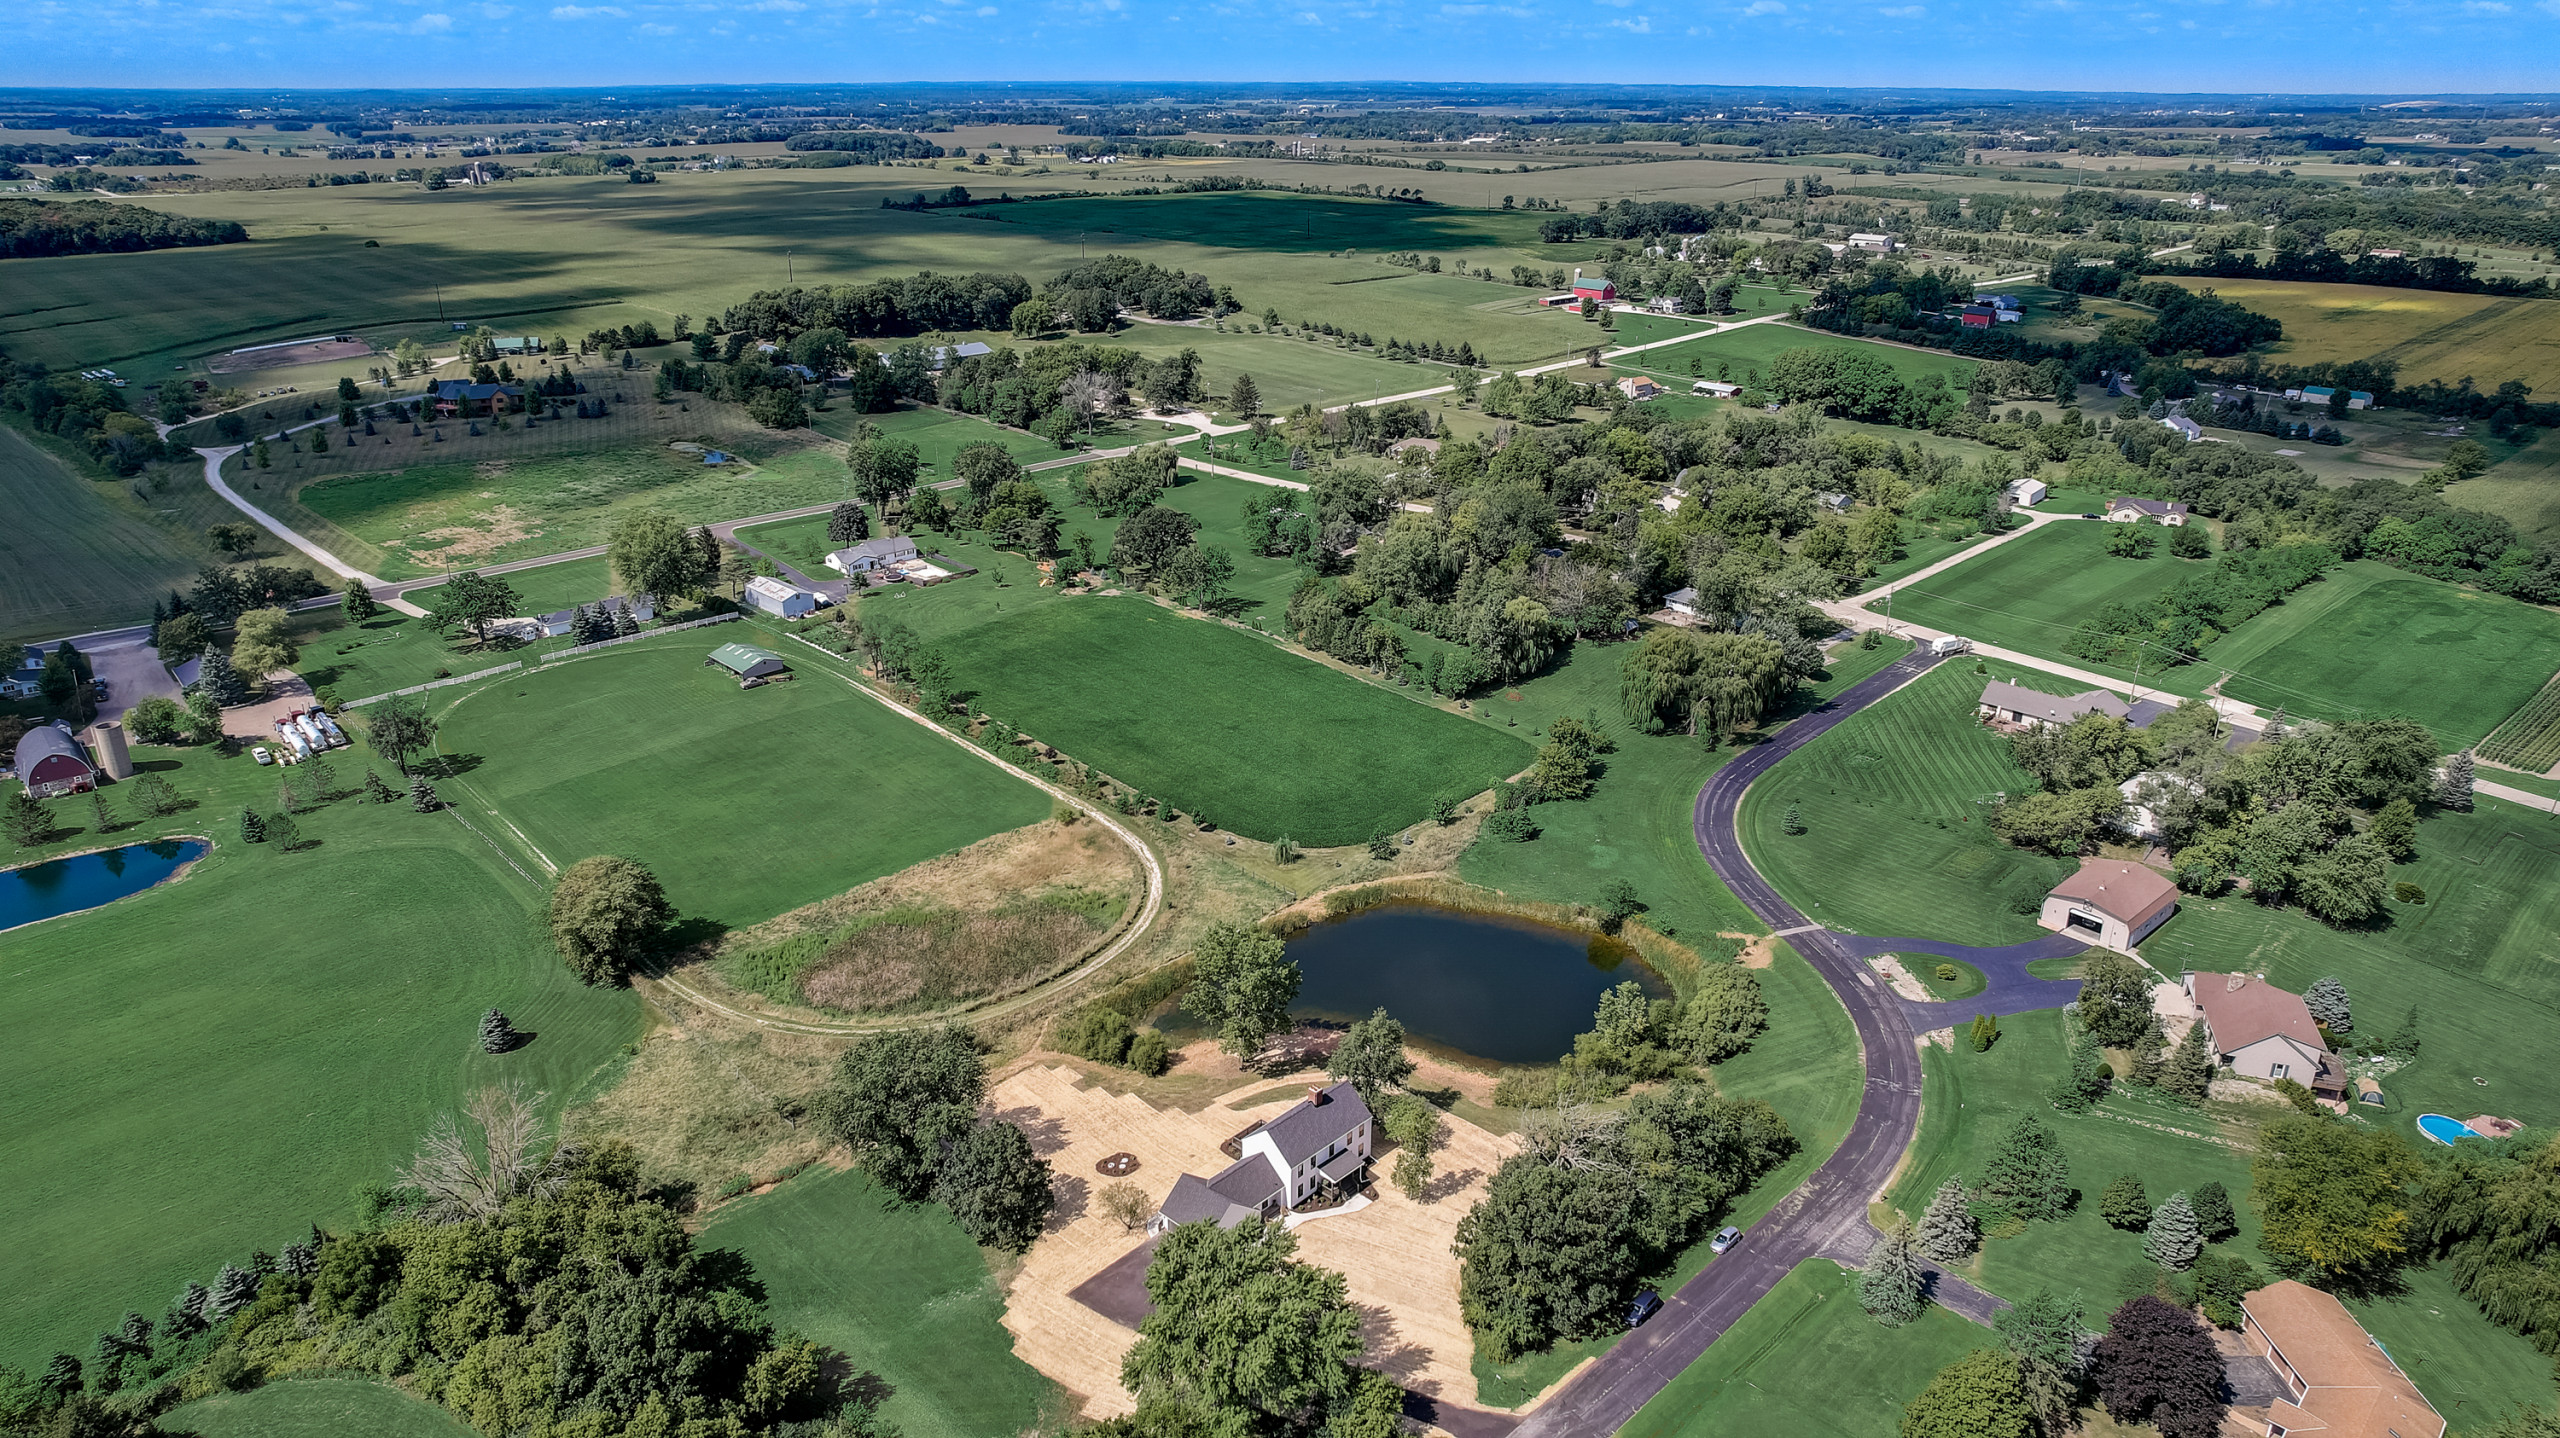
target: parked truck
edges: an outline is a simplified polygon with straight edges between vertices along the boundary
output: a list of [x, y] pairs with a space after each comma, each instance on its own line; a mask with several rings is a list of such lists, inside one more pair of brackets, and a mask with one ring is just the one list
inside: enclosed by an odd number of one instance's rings
[[1937, 638], [1927, 641], [1927, 652], [1934, 656], [1947, 656], [1968, 652], [1972, 649], [1972, 641], [1966, 637], [1950, 635]]

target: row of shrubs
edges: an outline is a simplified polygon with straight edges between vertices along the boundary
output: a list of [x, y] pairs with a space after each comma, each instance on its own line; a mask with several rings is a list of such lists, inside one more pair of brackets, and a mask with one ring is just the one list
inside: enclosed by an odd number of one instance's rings
[[1152, 1077], [1169, 1067], [1171, 1047], [1163, 1033], [1151, 1027], [1139, 1028], [1139, 1020], [1190, 983], [1193, 972], [1193, 962], [1187, 958], [1119, 984], [1060, 1020], [1054, 1043], [1058, 1050], [1094, 1061], [1124, 1067]]

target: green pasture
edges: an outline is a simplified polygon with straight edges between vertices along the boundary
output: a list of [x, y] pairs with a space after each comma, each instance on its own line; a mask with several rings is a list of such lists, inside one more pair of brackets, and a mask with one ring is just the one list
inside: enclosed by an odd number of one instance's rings
[[40, 640], [147, 619], [152, 600], [191, 583], [199, 568], [220, 558], [199, 538], [153, 513], [159, 499], [137, 500], [121, 482], [92, 480], [13, 426], [0, 425], [0, 502], [11, 518], [0, 526], [0, 643]]
[[[1758, 974], [1770, 1008], [1770, 1025], [1747, 1052], [1712, 1069], [1717, 1092], [1733, 1098], [1765, 1100], [1780, 1113], [1801, 1145], [1797, 1153], [1740, 1196], [1723, 1219], [1747, 1228], [1800, 1186], [1845, 1137], [1863, 1093], [1863, 1080], [1854, 1025], [1822, 979], [1790, 946], [1780, 944], [1773, 964]], [[1617, 1336], [1563, 1343], [1498, 1366], [1476, 1356], [1477, 1401], [1496, 1407], [1514, 1407], [1550, 1387], [1584, 1360], [1608, 1351]], [[1715, 1260], [1703, 1240], [1683, 1251], [1664, 1272], [1647, 1280], [1667, 1295]]]
[[[1963, 663], [1941, 665], [1782, 760], [1752, 785], [1740, 808], [1739, 830], [1754, 864], [1780, 892], [1815, 921], [1846, 932], [1990, 945], [2022, 941], [2041, 934], [2034, 917], [2043, 894], [2075, 866], [2011, 847], [1991, 833], [1989, 819], [1998, 795], [2031, 791], [2036, 783], [2010, 757], [2008, 741], [1976, 723], [1976, 704], [1983, 684], [1995, 676], [2047, 691], [2065, 687], [2048, 675], [1993, 661], [1983, 661], [1984, 674]], [[1807, 832], [1783, 834], [1784, 813], [1795, 805]]]
[[[619, 852], [651, 865], [684, 917], [730, 927], [756, 922], [1045, 816], [1049, 801], [1036, 789], [852, 689], [811, 652], [742, 623], [608, 651], [541, 671], [500, 677], [441, 705], [440, 751], [461, 773], [443, 788], [530, 858], [561, 868], [592, 854]], [[800, 670], [796, 681], [744, 691], [703, 658], [714, 645], [734, 641], [775, 646]]]
[[[1978, 557], [1897, 591], [1891, 597], [1893, 617], [2003, 647], [2071, 660], [2064, 648], [2073, 631], [2110, 602], [2141, 607], [2184, 575], [2205, 571], [2210, 562], [2170, 558], [2165, 549], [2166, 531], [2157, 531], [2161, 543], [2148, 558], [2117, 558], [2106, 553], [2105, 542], [2116, 526], [2061, 520], [2017, 536]], [[1868, 607], [1881, 613], [1882, 601], [1871, 601]]]
[[849, 441], [858, 425], [866, 422], [879, 428], [886, 436], [914, 444], [925, 467], [924, 476], [927, 482], [953, 477], [952, 459], [964, 445], [983, 442], [998, 443], [1023, 465], [1061, 457], [1062, 451], [1052, 442], [1022, 431], [1009, 429], [979, 417], [955, 411], [923, 407], [905, 408], [886, 413], [864, 413], [838, 403], [812, 414], [810, 427], [834, 440]]
[[1141, 601], [1087, 597], [946, 636], [943, 647], [973, 703], [1148, 794], [1253, 838], [1289, 837], [1319, 845], [1353, 842], [1421, 820], [1433, 795], [1477, 793], [1527, 765], [1533, 751], [1515, 740], [1481, 733], [1453, 715], [1349, 678], [1254, 638]]
[[824, 451], [800, 450], [768, 466], [739, 461], [714, 468], [691, 455], [654, 446], [511, 462], [423, 465], [388, 472], [335, 478], [304, 486], [278, 516], [293, 524], [304, 511], [330, 525], [323, 542], [343, 534], [356, 542], [335, 550], [341, 557], [388, 579], [414, 578], [602, 544], [618, 518], [639, 509], [656, 509], [688, 524], [710, 523], [842, 499], [848, 481], [842, 464]]
[[1889, 1438], [1898, 1431], [1903, 1408], [1940, 1369], [1974, 1349], [1998, 1346], [1996, 1336], [1945, 1309], [1932, 1307], [1910, 1326], [1887, 1330], [1858, 1307], [1852, 1276], [1825, 1258], [1800, 1263], [1694, 1363], [1658, 1392], [1620, 1432], [1627, 1438], [1707, 1438], [1740, 1432], [1779, 1438]]
[[163, 1431], [203, 1438], [338, 1438], [359, 1432], [371, 1438], [472, 1438], [477, 1431], [439, 1404], [389, 1384], [351, 1378], [318, 1378], [272, 1383], [242, 1392], [222, 1393], [177, 1407], [157, 1421]]
[[[1334, 196], [1304, 197], [1267, 190], [1199, 194], [1058, 199], [980, 211], [1005, 226], [1072, 242], [1081, 233], [1094, 253], [1106, 252], [1131, 239], [1175, 242], [1219, 249], [1295, 253], [1344, 250], [1445, 252], [1493, 248], [1537, 250], [1541, 216], [1529, 211], [1493, 212]], [[1518, 177], [1504, 177], [1503, 183], [1527, 183]]]
[[[429, 622], [386, 608], [367, 620], [350, 624], [341, 607], [298, 614], [295, 626], [301, 651], [294, 668], [319, 692], [345, 701], [432, 681], [440, 675], [466, 674], [512, 661], [529, 663], [576, 643], [572, 636], [549, 637], [515, 649], [471, 649], [467, 636], [448, 637], [436, 633]], [[606, 560], [597, 557], [537, 566], [496, 576], [518, 594], [517, 615], [533, 616], [596, 602], [618, 592]], [[433, 587], [410, 592], [411, 602], [428, 605], [437, 591]]]
[[[1307, 403], [1327, 407], [1449, 384], [1450, 366], [1426, 362], [1406, 363], [1383, 359], [1370, 352], [1344, 349], [1332, 338], [1295, 332], [1289, 335], [1240, 333], [1232, 321], [1224, 333], [1205, 327], [1135, 324], [1107, 337], [1085, 337], [1087, 342], [1137, 350], [1153, 362], [1191, 348], [1199, 353], [1204, 389], [1221, 405], [1237, 374], [1252, 374], [1261, 396], [1261, 412], [1278, 416]], [[1452, 346], [1469, 335], [1462, 318], [1454, 317], [1440, 328], [1411, 331], [1370, 330], [1382, 346], [1389, 337], [1418, 341], [1443, 340]], [[1378, 322], [1364, 319], [1361, 312], [1346, 305], [1338, 316], [1323, 316], [1352, 329]]]
[[[2481, 476], [2445, 487], [2443, 494], [2447, 502], [2460, 507], [2484, 511], [2506, 518], [2527, 538], [2545, 546], [2560, 541], [2560, 433], [2541, 431], [2535, 443], [2512, 453]], [[2482, 442], [2494, 445], [2484, 433]]]
[[1780, 353], [1803, 348], [1852, 349], [1884, 358], [1907, 384], [1932, 373], [1940, 374], [1959, 395], [1969, 383], [1976, 362], [1946, 354], [1833, 335], [1778, 322], [1724, 331], [1692, 341], [1610, 361], [1614, 368], [1687, 378], [1690, 359], [1698, 359], [1702, 377], [1748, 383], [1755, 370], [1763, 374]]
[[700, 1236], [701, 1247], [738, 1251], [750, 1262], [767, 1295], [767, 1315], [779, 1328], [802, 1334], [846, 1356], [853, 1377], [873, 1376], [889, 1391], [880, 1416], [910, 1438], [979, 1438], [983, 1435], [1043, 1431], [1063, 1402], [1056, 1386], [1013, 1354], [1011, 1336], [1000, 1324], [1006, 1298], [982, 1254], [938, 1205], [899, 1203], [858, 1170], [838, 1172], [820, 1168], [793, 1179], [774, 1192], [721, 1208]]
[[[353, 1220], [355, 1187], [389, 1179], [431, 1122], [479, 1086], [513, 1079], [567, 1104], [639, 1029], [633, 995], [578, 985], [539, 933], [540, 892], [455, 817], [340, 799], [297, 821], [311, 847], [292, 853], [239, 842], [240, 807], [276, 808], [278, 770], [207, 750], [136, 747], [139, 766], [165, 777], [194, 807], [98, 836], [85, 798], [52, 805], [64, 836], [34, 856], [168, 835], [210, 836], [215, 849], [179, 882], [8, 935], [15, 1037], [0, 1058], [13, 1162], [0, 1172], [0, 1203], [16, 1216], [17, 1240], [0, 1250], [0, 1360], [36, 1366], [54, 1349], [86, 1352], [95, 1333], [127, 1308], [157, 1315], [190, 1282], [308, 1231]], [[480, 1014], [500, 1006], [533, 1042], [501, 1058], [483, 1055], [476, 1041]], [[371, 758], [361, 748], [334, 755], [339, 786], [354, 788]], [[133, 816], [129, 785], [106, 790], [118, 815]]]
[[[2112, 1228], [2097, 1213], [2096, 1195], [2120, 1173], [2139, 1175], [2152, 1202], [2217, 1181], [2233, 1195], [2241, 1233], [2212, 1248], [2264, 1267], [2256, 1216], [2247, 1202], [2253, 1123], [2268, 1111], [2254, 1106], [2188, 1107], [2121, 1085], [2088, 1114], [2055, 1111], [2045, 1094], [2068, 1064], [2061, 1016], [2051, 1012], [2010, 1017], [1992, 1050], [1978, 1055], [1965, 1046], [1924, 1049], [1924, 1123], [1889, 1201], [1915, 1218], [1946, 1177], [1977, 1181], [2003, 1132], [2020, 1116], [2033, 1115], [2056, 1131], [2080, 1202], [2063, 1220], [2030, 1224], [2016, 1236], [1988, 1239], [1964, 1275], [1993, 1293], [2016, 1301], [2042, 1290], [2081, 1294], [2094, 1323], [2155, 1270], [2141, 1253], [2141, 1234]], [[2351, 1305], [2456, 1428], [2477, 1431], [2518, 1402], [2549, 1402], [2550, 1366], [2527, 1339], [2492, 1324], [2439, 1270], [2411, 1272], [2403, 1293]], [[2173, 974], [2182, 964], [2164, 956], [2157, 935], [2144, 947], [2154, 966]], [[2414, 1108], [2397, 1109], [2381, 1121], [2411, 1133]], [[2271, 980], [2288, 987], [2307, 987], [2312, 970], [2291, 978], [2270, 970]], [[2396, 1086], [2411, 1069], [2384, 1081]]]
[[1998, 536], [1981, 533], [1978, 524], [1949, 523], [1937, 526], [1906, 518], [1902, 522], [1902, 557], [1881, 565], [1867, 583], [1871, 585], [1888, 583], [1954, 556]]
[[2233, 671], [2222, 692], [2265, 710], [2281, 704], [2290, 714], [2334, 720], [2406, 715], [2427, 724], [2448, 750], [2469, 745], [2495, 729], [2560, 670], [2560, 613], [2361, 559], [2343, 566], [2206, 649], [2203, 662], [2178, 674], [2178, 681], [2202, 685], [2220, 668]]

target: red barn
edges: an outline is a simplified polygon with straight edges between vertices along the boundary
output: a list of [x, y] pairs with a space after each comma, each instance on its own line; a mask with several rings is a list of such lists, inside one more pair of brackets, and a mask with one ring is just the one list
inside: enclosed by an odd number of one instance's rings
[[15, 755], [16, 772], [28, 793], [42, 799], [90, 791], [96, 787], [96, 770], [88, 756], [68, 730], [48, 725], [29, 730], [20, 740]]
[[1617, 298], [1617, 292], [1611, 282], [1604, 277], [1587, 279], [1577, 267], [1571, 288], [1575, 301], [1592, 300], [1604, 305], [1614, 303]]
[[1991, 328], [1996, 322], [1996, 313], [1992, 308], [1985, 306], [1967, 306], [1961, 312], [1959, 317], [1961, 326], [1976, 328]]

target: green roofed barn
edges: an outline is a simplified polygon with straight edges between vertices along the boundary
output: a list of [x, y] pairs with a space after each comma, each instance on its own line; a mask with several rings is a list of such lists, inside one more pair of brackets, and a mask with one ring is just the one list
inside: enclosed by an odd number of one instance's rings
[[790, 667], [774, 652], [757, 646], [740, 643], [727, 643], [713, 649], [705, 664], [723, 668], [736, 675], [743, 689], [790, 676]]

